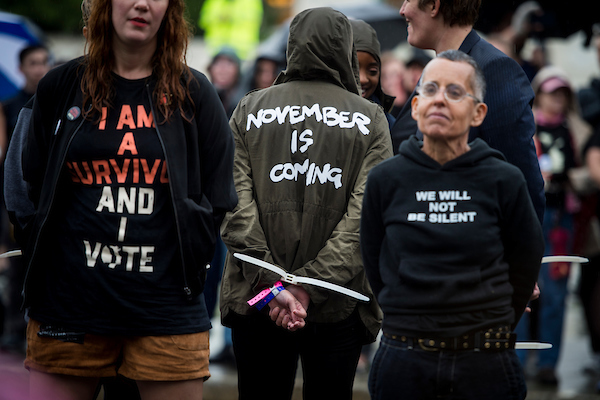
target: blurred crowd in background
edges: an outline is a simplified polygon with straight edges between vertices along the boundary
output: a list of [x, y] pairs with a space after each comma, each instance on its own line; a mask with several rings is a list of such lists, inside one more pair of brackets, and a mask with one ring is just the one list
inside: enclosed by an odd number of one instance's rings
[[[560, 13], [553, 3], [511, 2], [511, 6], [489, 5], [481, 12], [478, 28], [486, 39], [521, 65], [531, 82], [536, 95], [533, 108], [537, 129], [534, 139], [545, 184], [547, 205], [544, 226], [550, 240], [546, 245], [551, 254], [575, 254], [588, 257], [591, 262], [582, 267], [575, 290], [582, 304], [596, 364], [585, 368], [600, 379], [600, 232], [598, 195], [600, 186], [600, 78], [595, 78], [583, 85], [576, 86], [568, 72], [551, 62], [546, 44], [549, 38], [565, 38], [583, 32], [581, 45], [597, 49], [599, 60], [593, 67], [596, 76], [600, 77], [600, 25], [580, 13], [577, 26], [569, 17], [570, 9], [582, 13], [582, 8], [568, 6]], [[216, 89], [229, 117], [241, 98], [250, 91], [270, 86], [286, 65], [287, 23], [300, 4], [289, 0], [205, 0], [195, 22], [203, 45], [205, 64], [198, 67], [205, 72]], [[352, 19], [363, 19], [375, 28], [381, 44], [381, 55], [377, 71], [383, 93], [394, 98], [390, 113], [394, 118], [415, 89], [424, 67], [435, 54], [410, 47], [406, 42], [406, 25], [398, 13], [401, 1], [338, 7]], [[4, 157], [20, 109], [34, 93], [38, 82], [50, 68], [63, 61], [54, 55], [45, 40], [45, 36], [36, 32], [19, 36], [7, 28], [5, 32], [0, 31], [0, 43], [5, 61], [18, 68], [18, 72], [6, 73], [7, 66], [0, 65], [0, 88], [0, 162]], [[559, 378], [556, 373], [571, 269], [567, 263], [553, 263], [544, 268], [540, 276], [542, 297], [531, 305], [533, 311], [518, 327], [519, 339], [541, 340], [548, 332], [555, 348], [531, 362], [530, 355], [523, 351], [520, 358], [524, 364], [537, 362], [534, 378], [544, 384], [557, 385]], [[25, 352], [25, 325], [20, 309], [20, 298], [23, 270], [19, 258], [0, 259], [0, 344], [4, 351]], [[209, 273], [205, 294], [210, 315], [217, 312], [217, 296], [225, 249], [221, 244]], [[8, 219], [3, 211], [0, 218], [0, 248], [3, 252], [16, 248]], [[223, 349], [212, 357], [211, 361], [228, 363], [234, 361], [227, 329]], [[29, 28], [28, 23], [0, 12], [0, 29], [6, 21]], [[368, 368], [369, 352], [367, 348], [360, 368]], [[17, 39], [10, 44], [1, 41], [13, 34]], [[13, 60], [6, 55], [10, 48]]]

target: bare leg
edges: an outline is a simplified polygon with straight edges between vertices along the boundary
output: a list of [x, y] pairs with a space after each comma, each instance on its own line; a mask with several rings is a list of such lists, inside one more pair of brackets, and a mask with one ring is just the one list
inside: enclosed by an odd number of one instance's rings
[[98, 378], [90, 378], [56, 374], [51, 374], [33, 370], [30, 370], [29, 378], [30, 396], [30, 400], [92, 400], [99, 380]]
[[140, 394], [142, 400], [162, 400], [166, 399], [173, 400], [202, 400], [203, 396], [203, 379], [194, 379], [196, 380], [178, 381], [161, 381], [157, 382], [151, 381], [137, 381]]

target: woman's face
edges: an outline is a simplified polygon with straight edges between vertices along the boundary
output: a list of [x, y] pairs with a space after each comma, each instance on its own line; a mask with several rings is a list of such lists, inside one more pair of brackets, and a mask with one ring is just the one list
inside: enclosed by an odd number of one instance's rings
[[211, 65], [208, 72], [211, 78], [211, 81], [217, 89], [223, 89], [227, 90], [233, 87], [237, 81], [239, 72], [239, 69], [237, 63], [226, 57], [219, 57]]
[[376, 60], [370, 53], [362, 51], [357, 51], [357, 55], [359, 63], [359, 71], [362, 93], [362, 97], [369, 98], [373, 95], [379, 83], [380, 75], [380, 67]]
[[457, 102], [451, 102], [445, 96], [444, 92], [449, 85], [460, 86], [467, 94], [474, 95], [470, 82], [471, 75], [474, 74], [474, 69], [469, 64], [462, 62], [455, 62], [444, 59], [433, 59], [424, 71], [423, 82], [434, 82], [440, 89], [431, 97], [426, 97], [420, 94], [412, 99], [412, 114], [425, 138], [450, 141], [460, 139], [467, 140], [470, 127], [481, 125], [485, 116], [488, 107], [468, 96]]
[[539, 92], [536, 97], [536, 102], [537, 107], [546, 113], [552, 115], [564, 115], [568, 112], [570, 99], [570, 90], [567, 88], [560, 88], [550, 93]]
[[269, 87], [273, 84], [277, 76], [277, 65], [273, 60], [262, 59], [257, 62], [255, 72], [255, 83], [257, 89], [261, 89]]
[[112, 22], [115, 35], [115, 41], [120, 42], [126, 45], [138, 47], [144, 45], [156, 43], [157, 35], [169, 4], [169, 0], [112, 0]]
[[420, 48], [429, 48], [429, 41], [431, 34], [429, 29], [432, 18], [430, 16], [433, 3], [427, 5], [425, 10], [421, 10], [418, 5], [420, 0], [405, 0], [403, 3], [399, 12], [401, 16], [405, 18], [407, 23], [407, 42], [411, 45]]

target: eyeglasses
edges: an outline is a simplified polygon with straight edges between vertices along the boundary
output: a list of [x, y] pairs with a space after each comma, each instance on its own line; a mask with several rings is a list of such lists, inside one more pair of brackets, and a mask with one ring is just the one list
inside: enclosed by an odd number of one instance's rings
[[[477, 103], [481, 102], [478, 98], [466, 92], [464, 88], [459, 85], [455, 84], [450, 84], [445, 87], [444, 94], [445, 99], [450, 102], [457, 103], [463, 100], [467, 96], [473, 98]], [[439, 86], [434, 82], [429, 81], [424, 83], [420, 85], [417, 91], [419, 95], [428, 98], [434, 97], [439, 91]]]

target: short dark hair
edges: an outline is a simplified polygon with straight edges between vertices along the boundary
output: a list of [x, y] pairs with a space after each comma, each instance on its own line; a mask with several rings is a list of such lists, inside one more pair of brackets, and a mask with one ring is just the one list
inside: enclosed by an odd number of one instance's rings
[[31, 45], [27, 46], [20, 51], [19, 56], [19, 60], [20, 64], [23, 64], [25, 60], [29, 55], [35, 51], [40, 50], [44, 50], [48, 53], [48, 48], [45, 46], [41, 44], [33, 44], [35, 45]]
[[[477, 98], [482, 102], [486, 93], [486, 83], [484, 74], [477, 62], [469, 55], [459, 50], [448, 50], [438, 54], [435, 58], [440, 58], [455, 62], [463, 62], [468, 64], [473, 67], [475, 73], [472, 75], [470, 83]], [[423, 74], [425, 74], [425, 70]]]
[[[480, 6], [482, 0], [440, 0], [440, 13], [443, 17], [446, 24], [450, 26], [458, 25], [459, 26], [473, 26], [478, 19]], [[423, 9], [429, 4], [434, 2], [436, 0], [419, 0], [418, 8]]]

